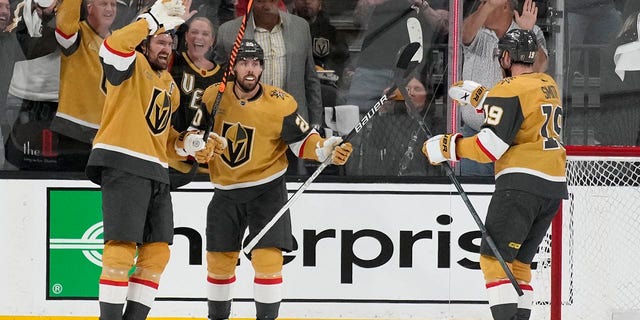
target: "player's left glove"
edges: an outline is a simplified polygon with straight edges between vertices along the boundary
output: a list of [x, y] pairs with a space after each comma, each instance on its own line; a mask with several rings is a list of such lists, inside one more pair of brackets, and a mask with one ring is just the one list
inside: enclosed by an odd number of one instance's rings
[[203, 138], [203, 132], [201, 131], [192, 130], [182, 132], [176, 141], [174, 146], [178, 155], [183, 156], [191, 156], [195, 158], [198, 163], [208, 163], [215, 154], [221, 154], [227, 146], [227, 142], [225, 138], [221, 137], [215, 133], [210, 133], [206, 143]]
[[215, 133], [210, 133], [206, 143], [205, 148], [195, 153], [194, 157], [198, 163], [208, 163], [214, 155], [218, 155], [222, 154], [227, 147], [227, 141], [225, 138], [221, 137]]
[[452, 84], [448, 91], [448, 95], [453, 99], [462, 105], [470, 105], [474, 107], [478, 112], [482, 112], [484, 105], [484, 101], [488, 93], [487, 88], [476, 82], [469, 80], [463, 80]]
[[138, 16], [138, 19], [145, 19], [149, 26], [149, 35], [153, 35], [174, 29], [186, 21], [182, 17], [185, 13], [186, 9], [181, 0], [157, 0], [148, 11]]
[[333, 136], [325, 140], [318, 142], [317, 146], [315, 151], [319, 162], [324, 162], [330, 156], [332, 164], [339, 165], [344, 165], [350, 156], [353, 150], [352, 144], [348, 142], [341, 144], [343, 139], [340, 137], [333, 137]]
[[455, 133], [453, 134], [445, 134], [437, 135], [427, 140], [423, 145], [422, 151], [427, 157], [431, 164], [436, 165], [448, 160], [451, 161], [457, 161], [458, 159], [456, 155], [456, 140], [463, 136], [459, 133]]

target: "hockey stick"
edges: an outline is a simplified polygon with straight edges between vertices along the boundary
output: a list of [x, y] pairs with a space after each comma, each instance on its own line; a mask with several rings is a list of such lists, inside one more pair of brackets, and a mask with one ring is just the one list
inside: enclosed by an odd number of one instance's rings
[[[389, 100], [389, 96], [396, 90], [396, 85], [400, 80], [408, 75], [416, 65], [411, 63], [411, 59], [420, 47], [420, 44], [413, 42], [400, 49], [397, 60], [393, 86], [389, 89], [363, 117], [347, 135], [343, 137], [343, 143], [350, 140], [363, 129], [370, 120], [376, 115], [383, 103]], [[248, 255], [251, 251], [264, 236], [275, 224], [280, 218], [302, 194], [326, 167], [331, 164], [332, 157], [328, 156], [313, 173], [286, 202], [283, 206], [273, 217], [242, 250]]]
[[[242, 20], [234, 43], [230, 53], [229, 62], [221, 80], [215, 100], [209, 117], [211, 120], [211, 124], [206, 127], [203, 137], [203, 142], [206, 144], [209, 134], [210, 134], [214, 124], [214, 118], [222, 98], [222, 96], [226, 88], [228, 77], [233, 70], [239, 48], [244, 36], [248, 18], [250, 15], [252, 8], [253, 0], [249, 0], [247, 7], [247, 11]], [[174, 190], [192, 181], [198, 171], [199, 163], [195, 160], [189, 172], [178, 176], [180, 178], [171, 181], [171, 189]], [[206, 106], [202, 103], [204, 110], [206, 110]]]
[[411, 6], [395, 17], [387, 21], [376, 29], [370, 32], [363, 40], [361, 47], [361, 51], [363, 51], [377, 38], [382, 34], [387, 31], [390, 27], [397, 23], [402, 19], [413, 11], [418, 11], [417, 7]]
[[[445, 160], [442, 164], [447, 175], [455, 187], [476, 223], [484, 239], [501, 266], [519, 296], [524, 294], [513, 274], [498, 249], [495, 243], [475, 209], [464, 189], [456, 177], [449, 163]], [[407, 111], [411, 118], [417, 121], [422, 130], [426, 133], [428, 139], [433, 135], [421, 117], [416, 111], [417, 110], [415, 105], [411, 99], [405, 85], [401, 84], [397, 84], [398, 87], [401, 93], [405, 98], [405, 102], [408, 106]]]

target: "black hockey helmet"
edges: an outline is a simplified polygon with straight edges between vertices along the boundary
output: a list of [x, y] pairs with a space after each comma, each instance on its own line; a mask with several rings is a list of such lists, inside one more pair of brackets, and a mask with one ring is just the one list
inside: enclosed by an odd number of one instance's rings
[[255, 40], [251, 39], [243, 39], [239, 47], [237, 55], [237, 59], [244, 59], [251, 58], [259, 60], [262, 65], [264, 62], [264, 54], [263, 50], [259, 44]]
[[528, 64], [534, 64], [535, 58], [538, 48], [536, 37], [533, 31], [520, 29], [512, 29], [505, 34], [499, 41], [495, 54], [497, 57], [501, 57], [505, 51], [509, 52], [512, 62]]

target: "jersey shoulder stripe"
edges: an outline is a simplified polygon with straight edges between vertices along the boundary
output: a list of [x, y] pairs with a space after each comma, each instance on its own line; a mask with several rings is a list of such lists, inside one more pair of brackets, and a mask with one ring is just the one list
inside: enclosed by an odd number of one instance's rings
[[114, 68], [118, 71], [125, 71], [132, 66], [135, 59], [136, 58], [135, 51], [127, 52], [120, 52], [114, 49], [105, 41], [100, 48], [99, 55], [102, 60], [102, 64], [110, 66]]
[[104, 64], [112, 66], [119, 71], [125, 71], [133, 65], [136, 57], [136, 53], [135, 48], [148, 36], [148, 26], [145, 20], [142, 19], [121, 29], [114, 31], [110, 37], [106, 38], [101, 47], [98, 55], [103, 59]]

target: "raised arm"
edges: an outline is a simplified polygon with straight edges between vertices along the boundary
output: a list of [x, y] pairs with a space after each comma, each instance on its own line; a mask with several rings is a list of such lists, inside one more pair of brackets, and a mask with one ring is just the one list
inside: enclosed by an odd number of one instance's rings
[[55, 35], [56, 33], [56, 39], [62, 48], [63, 53], [67, 55], [71, 54], [70, 49], [74, 44], [78, 43], [78, 35], [82, 1], [80, 0], [65, 0], [59, 5], [57, 13]]
[[477, 10], [464, 19], [463, 24], [462, 41], [464, 45], [469, 45], [474, 40], [477, 33], [480, 29], [485, 23], [487, 19], [494, 10], [499, 7], [505, 5], [507, 0], [489, 0], [485, 2], [481, 2]]

